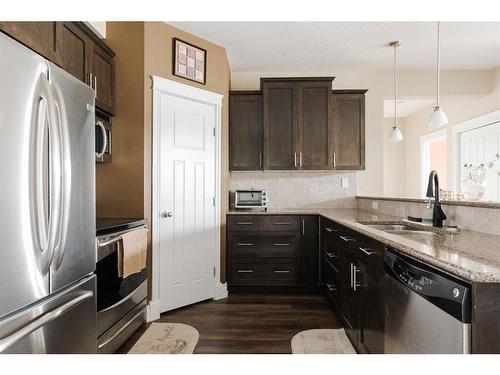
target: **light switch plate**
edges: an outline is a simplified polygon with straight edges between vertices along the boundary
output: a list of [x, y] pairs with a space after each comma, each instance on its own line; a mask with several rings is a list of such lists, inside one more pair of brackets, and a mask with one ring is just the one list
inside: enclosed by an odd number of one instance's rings
[[342, 178], [341, 179], [341, 187], [344, 188], [348, 188], [349, 186], [349, 179], [346, 177]]
[[372, 209], [377, 210], [378, 208], [378, 202], [376, 201], [372, 201]]

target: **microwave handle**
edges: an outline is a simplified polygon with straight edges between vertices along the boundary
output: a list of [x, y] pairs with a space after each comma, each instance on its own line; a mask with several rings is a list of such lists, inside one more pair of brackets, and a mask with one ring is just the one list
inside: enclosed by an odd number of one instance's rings
[[99, 159], [103, 157], [107, 147], [108, 142], [106, 130], [102, 121], [97, 121], [96, 125], [99, 126], [100, 129], [102, 133], [103, 139], [103, 143], [102, 148], [100, 152], [96, 152], [96, 158], [100, 158]]

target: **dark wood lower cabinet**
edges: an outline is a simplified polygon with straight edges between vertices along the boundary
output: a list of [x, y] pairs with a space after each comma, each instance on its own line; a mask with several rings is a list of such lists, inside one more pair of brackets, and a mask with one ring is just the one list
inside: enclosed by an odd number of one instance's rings
[[[383, 264], [377, 264], [383, 261], [384, 246], [342, 226], [325, 219], [321, 219], [321, 248], [322, 264], [321, 269], [323, 290], [342, 323], [349, 338], [356, 350], [360, 353], [384, 353], [384, 308], [383, 283], [384, 279]], [[368, 251], [371, 255], [361, 251], [360, 247]]]
[[318, 217], [314, 215], [308, 216], [282, 215], [229, 215], [227, 220], [228, 224], [227, 237], [227, 275], [229, 289], [242, 286], [247, 287], [317, 287], [319, 283], [319, 239]]

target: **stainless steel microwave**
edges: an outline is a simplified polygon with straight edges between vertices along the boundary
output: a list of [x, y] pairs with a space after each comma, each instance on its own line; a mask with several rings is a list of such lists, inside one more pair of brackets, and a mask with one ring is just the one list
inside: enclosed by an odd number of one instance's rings
[[268, 204], [268, 196], [266, 190], [235, 190], [235, 208], [267, 208]]
[[108, 163], [112, 161], [112, 138], [111, 123], [103, 118], [96, 117], [95, 126], [95, 154], [96, 162], [103, 163]]

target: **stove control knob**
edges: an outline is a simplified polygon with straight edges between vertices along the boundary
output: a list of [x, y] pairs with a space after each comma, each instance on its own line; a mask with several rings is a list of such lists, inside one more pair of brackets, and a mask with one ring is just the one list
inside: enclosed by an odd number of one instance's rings
[[458, 288], [454, 288], [452, 292], [454, 298], [455, 296], [455, 298], [459, 297], [460, 293], [459, 289]]

